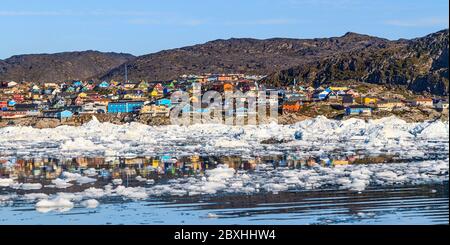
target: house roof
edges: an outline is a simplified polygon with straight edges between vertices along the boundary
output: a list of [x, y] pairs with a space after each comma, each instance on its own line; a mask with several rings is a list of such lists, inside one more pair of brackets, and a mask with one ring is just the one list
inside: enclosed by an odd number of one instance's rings
[[434, 101], [430, 98], [419, 98], [417, 99], [416, 100], [416, 101], [420, 101], [427, 102]]
[[282, 104], [284, 105], [288, 105], [288, 106], [292, 105], [296, 105], [300, 103], [299, 101], [287, 101]]
[[20, 111], [29, 110], [32, 109], [30, 110], [35, 110], [39, 107], [38, 106], [37, 104], [17, 104], [13, 107], [15, 107], [15, 110]]
[[371, 109], [373, 108], [361, 105], [351, 105], [346, 108], [357, 109]]

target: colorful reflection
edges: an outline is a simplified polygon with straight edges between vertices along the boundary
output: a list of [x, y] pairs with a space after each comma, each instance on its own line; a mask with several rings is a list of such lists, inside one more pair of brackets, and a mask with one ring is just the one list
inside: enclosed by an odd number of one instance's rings
[[[237, 170], [253, 170], [260, 164], [265, 164], [277, 168], [282, 167], [299, 169], [313, 167], [319, 165], [327, 167], [357, 163], [363, 163], [369, 160], [353, 156], [340, 159], [318, 158], [313, 158], [303, 159], [293, 155], [260, 156], [251, 158], [246, 158], [238, 156], [203, 156], [197, 155], [177, 157], [173, 157], [169, 155], [164, 156], [127, 158], [123, 157], [112, 158], [96, 157], [82, 157], [66, 159], [44, 158], [20, 159], [14, 157], [8, 158], [0, 159], [0, 177], [9, 178], [16, 178], [25, 181], [51, 180], [59, 177], [62, 172], [67, 172], [84, 174], [85, 171], [90, 171], [95, 170], [98, 177], [106, 179], [125, 178], [135, 176], [139, 176], [150, 179], [163, 178], [175, 178], [203, 174], [205, 170], [214, 168], [221, 163]], [[389, 158], [385, 156], [379, 159], [372, 159], [372, 163], [379, 161], [384, 162]]]

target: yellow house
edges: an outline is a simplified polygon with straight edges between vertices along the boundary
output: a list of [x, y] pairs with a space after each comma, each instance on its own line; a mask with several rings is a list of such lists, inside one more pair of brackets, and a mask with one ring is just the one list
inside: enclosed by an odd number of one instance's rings
[[160, 162], [159, 161], [159, 160], [154, 159], [152, 162], [152, 167], [154, 168], [158, 168]]
[[32, 97], [32, 99], [37, 100], [38, 100], [42, 99], [42, 95], [38, 94], [33, 94]]
[[111, 80], [110, 82], [110, 86], [116, 86], [120, 83], [114, 80]]
[[156, 97], [160, 96], [160, 93], [155, 89], [154, 88], [150, 94], [152, 97]]
[[350, 89], [347, 87], [328, 87], [333, 91], [346, 91]]
[[366, 105], [375, 104], [377, 103], [377, 99], [375, 98], [365, 97], [363, 100], [363, 104]]
[[332, 164], [336, 166], [337, 165], [348, 165], [349, 163], [349, 161], [345, 160], [334, 160], [333, 159]]
[[44, 87], [47, 88], [55, 88], [59, 87], [58, 84], [54, 83], [44, 83]]
[[142, 95], [132, 93], [124, 95], [124, 99], [141, 99], [142, 97]]

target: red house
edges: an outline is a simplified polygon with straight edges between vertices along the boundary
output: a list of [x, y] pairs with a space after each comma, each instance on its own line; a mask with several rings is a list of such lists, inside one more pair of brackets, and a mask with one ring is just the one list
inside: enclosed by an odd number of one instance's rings
[[22, 94], [14, 94], [13, 96], [13, 100], [19, 103], [23, 102], [24, 100], [24, 98]]
[[8, 106], [8, 105], [7, 101], [0, 101], [0, 110], [4, 108], [7, 108]]

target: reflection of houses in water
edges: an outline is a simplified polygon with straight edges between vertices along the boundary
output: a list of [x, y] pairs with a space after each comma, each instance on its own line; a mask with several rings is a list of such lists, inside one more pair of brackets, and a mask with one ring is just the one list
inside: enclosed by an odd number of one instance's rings
[[229, 156], [225, 157], [221, 157], [220, 159], [220, 163], [221, 163], [228, 166], [230, 168], [238, 169], [242, 168], [242, 159], [241, 157], [233, 156]]
[[92, 157], [88, 158], [84, 157], [79, 157], [74, 159], [76, 165], [77, 165], [82, 168], [97, 168], [104, 167], [106, 163], [105, 160], [105, 158], [101, 157]]
[[259, 156], [253, 157], [231, 156], [204, 156], [198, 155], [175, 157], [168, 154], [161, 156], [146, 157], [124, 158], [119, 157], [115, 158], [91, 157], [87, 158], [81, 157], [70, 159], [37, 158], [33, 159], [17, 159], [13, 157], [9, 159], [0, 159], [0, 177], [15, 177], [24, 179], [44, 179], [51, 180], [59, 177], [63, 171], [82, 174], [87, 169], [94, 168], [97, 172], [99, 177], [108, 179], [111, 178], [125, 178], [138, 175], [147, 178], [176, 177], [203, 174], [205, 170], [214, 168], [219, 164], [223, 164], [235, 169], [254, 170], [258, 164], [266, 164], [275, 168], [280, 167], [284, 167], [298, 169], [318, 166], [331, 167], [341, 165], [351, 164], [357, 161], [361, 162], [361, 156], [348, 156], [330, 157], [326, 156], [317, 158], [305, 157], [295, 153], [285, 155]]
[[7, 161], [0, 161], [0, 176], [11, 177], [22, 179], [53, 179], [57, 177], [62, 171], [61, 167], [57, 163], [54, 159], [45, 158], [43, 159], [17, 159], [12, 158]]

